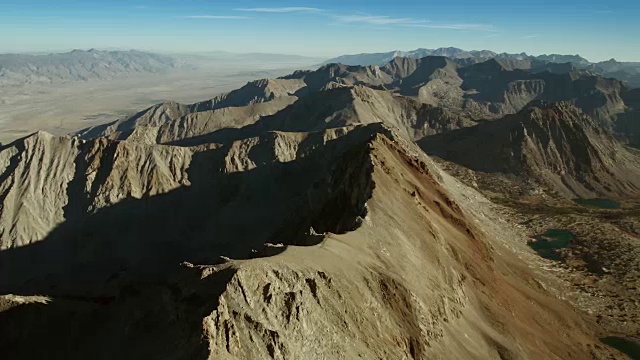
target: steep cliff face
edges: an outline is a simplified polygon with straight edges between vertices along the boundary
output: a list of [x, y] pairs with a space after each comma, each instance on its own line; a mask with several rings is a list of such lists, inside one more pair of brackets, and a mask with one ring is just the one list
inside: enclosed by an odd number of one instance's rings
[[474, 170], [485, 172], [499, 172], [530, 175], [552, 185], [555, 189], [567, 196], [605, 196], [624, 197], [628, 195], [637, 194], [640, 189], [640, 163], [638, 157], [626, 149], [592, 119], [586, 116], [574, 106], [568, 103], [546, 104], [540, 103], [515, 115], [499, 120], [482, 124], [473, 128], [465, 129], [424, 139], [420, 145], [429, 153], [460, 164]]
[[[506, 228], [499, 234], [490, 226], [497, 220], [488, 208], [475, 205], [482, 197], [444, 175], [422, 155], [408, 155], [417, 149], [376, 124], [310, 133], [270, 133], [208, 149], [189, 149], [103, 140], [87, 143], [51, 137], [29, 139], [43, 148], [57, 144], [69, 149], [70, 164], [59, 166], [77, 174], [71, 163], [102, 164], [90, 189], [83, 188], [87, 171], [56, 186], [58, 190], [67, 187], [74, 191], [46, 193], [43, 197], [60, 196], [62, 208], [81, 199], [93, 206], [73, 205], [64, 222], [44, 238], [0, 252], [2, 274], [12, 273], [4, 279], [3, 289], [13, 288], [22, 295], [2, 297], [2, 329], [22, 329], [2, 334], [0, 351], [9, 358], [38, 356], [84, 358], [93, 353], [105, 358], [120, 356], [217, 359], [362, 358], [415, 358], [449, 357], [479, 359], [526, 358], [585, 358], [609, 352], [594, 339], [594, 328], [566, 305], [533, 286], [528, 271], [502, 243], [510, 234]], [[113, 203], [101, 189], [134, 189], [132, 178], [147, 174], [145, 191]], [[161, 176], [160, 163], [131, 161], [133, 152], [150, 159], [156, 151], [177, 151], [161, 156], [172, 178]], [[96, 147], [114, 150], [109, 156], [97, 156]], [[45, 174], [50, 166], [31, 169], [32, 174]], [[50, 297], [25, 297], [36, 292]]]
[[185, 148], [158, 146], [143, 146], [135, 143], [115, 142], [103, 138], [86, 142], [75, 138], [58, 137], [41, 132], [10, 144], [0, 150], [0, 160], [4, 164], [0, 194], [2, 209], [0, 213], [0, 244], [2, 249], [16, 248], [28, 245], [42, 239], [66, 219], [76, 217], [78, 212], [92, 212], [104, 207], [110, 206], [128, 198], [140, 198], [158, 195], [189, 184], [186, 174], [192, 152]]
[[[207, 257], [214, 262], [219, 255], [249, 256], [251, 247], [257, 248], [271, 237], [296, 211], [302, 212], [298, 197], [327, 175], [336, 164], [330, 161], [349, 149], [348, 144], [368, 138], [378, 125], [370, 127], [338, 129], [312, 134], [269, 133], [221, 145], [204, 145], [194, 148], [144, 144], [130, 141], [113, 141], [102, 138], [86, 142], [73, 138], [61, 138], [42, 133], [17, 141], [0, 151], [4, 168], [0, 193], [0, 244], [6, 259], [0, 262], [0, 284], [6, 292], [56, 283], [50, 277], [73, 286], [76, 275], [81, 277], [95, 270], [96, 282], [121, 268], [130, 270], [134, 274], [161, 272], [163, 267], [172, 262], [197, 259], [203, 249], [217, 249]], [[261, 209], [272, 207], [273, 212], [256, 210], [256, 215], [244, 220], [237, 216], [253, 206]], [[289, 167], [294, 177], [273, 186], [275, 173], [286, 172]], [[254, 238], [246, 244], [232, 239], [250, 235]], [[328, 157], [315, 167], [312, 158]], [[301, 166], [286, 165], [297, 158]], [[319, 191], [330, 184], [319, 182]], [[320, 203], [331, 198], [322, 197], [314, 200]], [[255, 226], [251, 231], [244, 227], [250, 223]], [[142, 255], [149, 250], [154, 256]], [[245, 201], [247, 196], [255, 201]]]

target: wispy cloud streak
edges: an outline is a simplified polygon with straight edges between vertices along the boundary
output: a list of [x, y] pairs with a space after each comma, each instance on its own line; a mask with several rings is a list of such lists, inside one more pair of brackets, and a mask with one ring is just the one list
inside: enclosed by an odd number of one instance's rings
[[241, 20], [250, 19], [250, 17], [244, 16], [221, 15], [195, 15], [193, 16], [181, 16], [178, 18], [183, 19], [209, 19], [228, 20]]
[[489, 24], [466, 24], [462, 23], [454, 24], [445, 24], [431, 23], [429, 24], [416, 24], [411, 26], [423, 28], [439, 29], [462, 30], [488, 31], [494, 31], [496, 30], [494, 26]]
[[412, 24], [424, 24], [429, 22], [425, 20], [418, 20], [410, 18], [401, 18], [386, 16], [364, 15], [348, 15], [346, 16], [336, 16], [335, 18], [340, 21], [350, 23], [362, 23], [378, 25], [390, 25], [405, 24], [403, 25]]
[[323, 12], [323, 9], [311, 7], [287, 7], [267, 8], [264, 7], [260, 8], [239, 8], [234, 10], [239, 11], [250, 12], [273, 13], [306, 13]]
[[488, 24], [456, 23], [437, 23], [427, 20], [404, 17], [395, 17], [380, 15], [357, 14], [355, 15], [343, 15], [333, 17], [339, 22], [355, 24], [381, 25], [402, 26], [437, 29], [463, 30], [486, 31], [495, 31], [495, 26]]

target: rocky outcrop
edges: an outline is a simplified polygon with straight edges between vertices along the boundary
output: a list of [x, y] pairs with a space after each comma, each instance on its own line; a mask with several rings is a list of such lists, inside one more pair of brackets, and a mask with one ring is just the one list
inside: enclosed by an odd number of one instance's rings
[[280, 97], [286, 97], [295, 95], [299, 90], [305, 86], [304, 82], [298, 79], [262, 79], [247, 83], [245, 86], [207, 101], [201, 102], [191, 105], [192, 112], [198, 112], [218, 109], [230, 107], [240, 107], [270, 101]]

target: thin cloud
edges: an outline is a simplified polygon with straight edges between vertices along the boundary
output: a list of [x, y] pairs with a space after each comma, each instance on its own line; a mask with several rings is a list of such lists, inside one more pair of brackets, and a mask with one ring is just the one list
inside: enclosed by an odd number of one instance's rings
[[234, 10], [238, 11], [251, 12], [274, 13], [305, 13], [322, 12], [323, 9], [311, 7], [281, 7], [277, 8], [239, 8]]
[[418, 20], [410, 18], [401, 18], [386, 16], [364, 15], [349, 15], [347, 16], [337, 16], [336, 19], [343, 22], [350, 23], [362, 23], [378, 25], [397, 25], [424, 24], [429, 22], [425, 20]]
[[241, 20], [250, 19], [250, 17], [244, 16], [219, 15], [195, 15], [193, 16], [182, 16], [178, 18], [183, 19], [209, 19], [228, 20]]
[[430, 23], [428, 24], [415, 24], [410, 26], [425, 28], [438, 29], [463, 30], [486, 31], [490, 32], [496, 30], [494, 26], [489, 24], [466, 24], [462, 23], [452, 24], [444, 24]]
[[534, 35], [530, 35], [523, 37], [526, 39], [534, 39], [540, 37], [540, 35], [538, 34], [532, 34]]
[[495, 31], [495, 27], [493, 25], [485, 24], [450, 23], [435, 23], [427, 20], [404, 17], [395, 17], [379, 15], [374, 15], [359, 14], [355, 15], [337, 16], [334, 18], [342, 23], [377, 25], [392, 25], [437, 29], [465, 30], [474, 31]]

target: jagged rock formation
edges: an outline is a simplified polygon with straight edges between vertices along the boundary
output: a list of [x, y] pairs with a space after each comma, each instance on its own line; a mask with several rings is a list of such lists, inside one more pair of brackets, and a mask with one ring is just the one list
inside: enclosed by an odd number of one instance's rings
[[288, 132], [315, 131], [352, 125], [384, 122], [399, 129], [409, 138], [415, 139], [453, 129], [474, 125], [473, 121], [440, 108], [418, 102], [408, 97], [398, 96], [386, 91], [360, 86], [337, 85], [326, 89], [313, 92], [299, 98], [288, 95], [262, 98], [257, 102], [250, 102], [246, 106], [218, 108], [215, 104], [215, 110], [197, 110], [211, 108], [202, 104], [182, 105], [174, 103], [165, 103], [146, 110], [130, 118], [118, 121], [114, 123], [84, 130], [77, 134], [82, 138], [89, 139], [101, 136], [119, 140], [136, 139], [152, 143], [191, 145], [214, 142], [221, 142], [258, 135], [266, 131], [284, 131]]
[[443, 56], [462, 66], [467, 66], [483, 62], [492, 59], [498, 60], [507, 64], [509, 68], [530, 70], [534, 72], [548, 71], [556, 73], [564, 73], [581, 69], [590, 71], [606, 77], [614, 78], [623, 82], [628, 86], [634, 88], [640, 87], [640, 62], [620, 62], [613, 59], [596, 63], [592, 63], [579, 55], [566, 55], [556, 54], [533, 56], [525, 53], [515, 54], [503, 53], [499, 54], [489, 50], [475, 51], [467, 51], [455, 48], [442, 48], [440, 49], [418, 49], [411, 51], [395, 51], [383, 53], [348, 55], [341, 56], [328, 60], [322, 64], [339, 63], [354, 66], [365, 66], [376, 65], [383, 66], [397, 58], [403, 58], [418, 59], [429, 56]]
[[33, 83], [53, 83], [69, 81], [80, 81], [96, 79], [110, 79], [126, 75], [165, 72], [180, 67], [181, 63], [176, 59], [166, 56], [133, 50], [129, 51], [100, 51], [93, 49], [87, 51], [77, 50], [66, 53], [42, 55], [0, 54], [0, 84], [5, 86], [12, 85], [21, 85]]
[[[580, 359], [612, 353], [595, 339], [595, 326], [536, 286], [502, 241], [510, 236], [493, 228], [495, 217], [486, 207], [472, 205], [482, 197], [439, 171], [416, 147], [379, 124], [305, 133], [264, 132], [260, 137], [192, 148], [113, 141], [104, 138], [88, 141], [37, 134], [2, 148], [2, 246], [0, 268], [2, 291], [20, 294], [2, 297], [0, 320], [3, 330], [0, 351], [5, 358], [46, 357], [84, 358], [88, 356], [234, 359], [345, 358], [548, 358], [559, 357]], [[30, 221], [16, 221], [31, 213]], [[38, 326], [23, 327], [38, 319]]]
[[211, 110], [229, 107], [240, 107], [273, 100], [277, 98], [292, 96], [305, 86], [304, 82], [297, 79], [263, 79], [250, 82], [244, 86], [227, 94], [224, 94], [211, 100], [202, 102], [192, 105], [192, 111], [198, 111]]
[[557, 103], [553, 104], [537, 103], [517, 114], [471, 128], [459, 130], [423, 139], [420, 144], [426, 152], [457, 163], [476, 171], [510, 173], [533, 177], [552, 186], [556, 190], [569, 197], [581, 197], [608, 196], [620, 198], [640, 192], [640, 158], [626, 149], [595, 122], [570, 103]]
[[[146, 110], [130, 118], [79, 132], [80, 137], [87, 139], [104, 136], [114, 139], [127, 139], [136, 128], [144, 127], [136, 137], [159, 143], [169, 143], [206, 136], [223, 129], [261, 123], [260, 129], [297, 131], [326, 128], [351, 124], [386, 121], [402, 129], [414, 139], [428, 135], [475, 124], [475, 120], [496, 119], [519, 111], [535, 100], [571, 102], [606, 126], [613, 128], [612, 121], [614, 116], [627, 110], [621, 95], [627, 91], [619, 81], [602, 78], [589, 72], [573, 71], [565, 73], [525, 70], [529, 61], [494, 59], [464, 67], [444, 57], [426, 57], [419, 59], [397, 58], [382, 67], [374, 66], [365, 67], [336, 64], [326, 65], [315, 71], [299, 71], [279, 79], [253, 81], [239, 89], [207, 101], [189, 105], [170, 103], [161, 104]], [[307, 120], [294, 119], [300, 123], [292, 128], [291, 114], [304, 117], [312, 116]], [[423, 113], [432, 113], [439, 112], [440, 120], [428, 114], [425, 122]], [[267, 117], [273, 124], [264, 126]], [[349, 87], [356, 90], [335, 90]], [[367, 91], [361, 87], [367, 87], [376, 91]], [[274, 125], [285, 122], [288, 126]], [[310, 123], [314, 125], [310, 128], [305, 127]], [[390, 96], [388, 90], [397, 96]]]
[[499, 118], [519, 111], [531, 101], [537, 99], [548, 101], [572, 101], [585, 112], [606, 124], [610, 121], [610, 117], [625, 110], [625, 105], [621, 98], [625, 88], [620, 81], [603, 78], [590, 72], [574, 71], [567, 73], [555, 73], [527, 68], [525, 61], [510, 61], [494, 59], [466, 66], [461, 66], [444, 57], [427, 57], [422, 59], [396, 58], [383, 67], [375, 66], [364, 67], [335, 64], [327, 65], [313, 72], [302, 72], [291, 76], [305, 81], [310, 92], [322, 88], [333, 82], [348, 85], [362, 85], [378, 88], [382, 87], [396, 93], [416, 98], [421, 102], [441, 107], [447, 110], [475, 120]]
[[549, 55], [531, 56], [525, 53], [516, 54], [498, 53], [488, 50], [477, 50], [467, 51], [453, 47], [448, 48], [430, 49], [418, 49], [411, 51], [395, 51], [383, 53], [366, 53], [354, 55], [344, 55], [326, 61], [325, 64], [336, 63], [365, 66], [372, 65], [382, 65], [391, 61], [395, 58], [401, 57], [417, 59], [429, 56], [440, 56], [447, 57], [454, 60], [472, 60], [467, 64], [485, 61], [491, 59], [514, 60], [519, 61], [523, 60], [528, 61], [559, 63], [564, 63], [571, 62], [579, 65], [586, 66], [592, 63], [578, 55], [561, 55], [555, 54]]
[[128, 118], [119, 120], [114, 122], [81, 130], [76, 134], [83, 138], [88, 139], [100, 137], [106, 137], [114, 139], [122, 139], [128, 137], [136, 128], [145, 126], [158, 127], [169, 121], [186, 115], [192, 112], [192, 106], [181, 104], [174, 102], [166, 102], [155, 105], [136, 114]]

